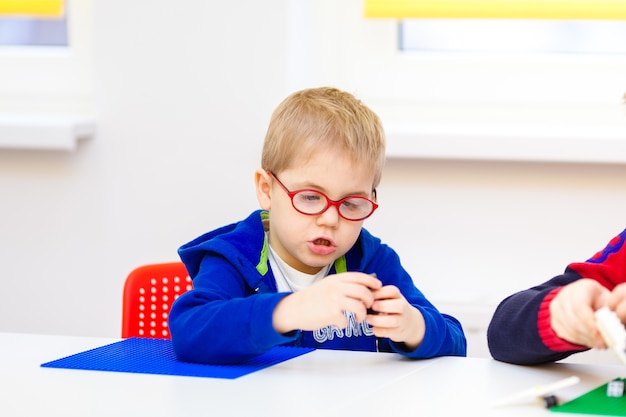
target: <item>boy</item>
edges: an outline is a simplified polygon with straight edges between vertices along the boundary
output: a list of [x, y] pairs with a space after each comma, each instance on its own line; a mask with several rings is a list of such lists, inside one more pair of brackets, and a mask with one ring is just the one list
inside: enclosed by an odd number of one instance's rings
[[396, 352], [412, 358], [427, 358], [442, 355], [466, 355], [466, 341], [461, 325], [455, 318], [440, 313], [414, 285], [395, 252], [361, 227], [377, 207], [375, 189], [379, 183], [384, 162], [384, 132], [378, 116], [351, 95], [333, 88], [317, 88], [297, 92], [286, 98], [273, 113], [264, 143], [261, 168], [255, 172], [256, 193], [261, 209], [242, 221], [210, 232], [182, 246], [178, 251], [193, 280], [194, 289], [184, 294], [174, 303], [169, 319], [174, 350], [181, 360], [205, 363], [236, 363], [280, 345], [320, 348]]
[[608, 348], [599, 332], [595, 320], [594, 312], [604, 306], [616, 312], [622, 323], [626, 322], [626, 230], [617, 236], [601, 251], [585, 262], [570, 264], [563, 273], [542, 284], [512, 295], [504, 299], [495, 311], [488, 329], [488, 341], [490, 352], [495, 359], [509, 363], [531, 365], [557, 361], [567, 357], [574, 353], [594, 348]]

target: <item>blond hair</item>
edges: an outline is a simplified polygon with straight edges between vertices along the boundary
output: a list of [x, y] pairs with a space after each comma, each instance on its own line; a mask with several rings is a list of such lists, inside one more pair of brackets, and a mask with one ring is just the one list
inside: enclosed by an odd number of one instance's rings
[[318, 149], [339, 149], [349, 155], [356, 164], [363, 164], [374, 172], [373, 190], [379, 185], [385, 158], [385, 136], [381, 121], [375, 113], [351, 94], [331, 87], [320, 87], [295, 92], [282, 101], [273, 113], [265, 138], [262, 155], [262, 169], [277, 173], [289, 168], [302, 157], [307, 157]]

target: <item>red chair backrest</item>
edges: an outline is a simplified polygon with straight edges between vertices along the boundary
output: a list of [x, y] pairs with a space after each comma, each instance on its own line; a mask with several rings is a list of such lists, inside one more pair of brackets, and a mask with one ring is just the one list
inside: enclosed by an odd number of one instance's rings
[[123, 293], [122, 338], [137, 337], [170, 339], [170, 334], [168, 326], [168, 317], [173, 302], [183, 293], [192, 289], [192, 282], [183, 263], [178, 261], [169, 263], [151, 264], [138, 267], [130, 272], [125, 282]]

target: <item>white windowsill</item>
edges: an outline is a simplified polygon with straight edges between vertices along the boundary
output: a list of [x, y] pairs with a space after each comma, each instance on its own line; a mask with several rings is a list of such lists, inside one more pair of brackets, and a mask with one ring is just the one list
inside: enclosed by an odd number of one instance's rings
[[464, 123], [452, 125], [419, 123], [410, 124], [391, 123], [385, 125], [387, 137], [387, 157], [392, 158], [472, 159], [478, 160], [546, 161], [555, 162], [626, 163], [626, 126], [598, 127], [588, 127], [559, 125], [485, 124]]
[[62, 150], [71, 151], [76, 149], [78, 140], [91, 138], [95, 135], [96, 124], [94, 118], [76, 115], [59, 115], [16, 113], [0, 113], [0, 148], [51, 150]]

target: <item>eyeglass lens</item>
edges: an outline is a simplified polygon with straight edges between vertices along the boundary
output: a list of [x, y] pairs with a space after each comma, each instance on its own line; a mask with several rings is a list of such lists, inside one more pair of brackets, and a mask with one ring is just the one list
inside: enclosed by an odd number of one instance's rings
[[347, 219], [358, 220], [366, 217], [370, 215], [374, 209], [372, 202], [366, 198], [356, 196], [343, 199], [335, 203], [327, 198], [324, 194], [311, 190], [296, 192], [293, 196], [292, 200], [294, 207], [299, 211], [306, 214], [318, 214], [324, 211], [331, 205], [336, 205], [341, 215]]

